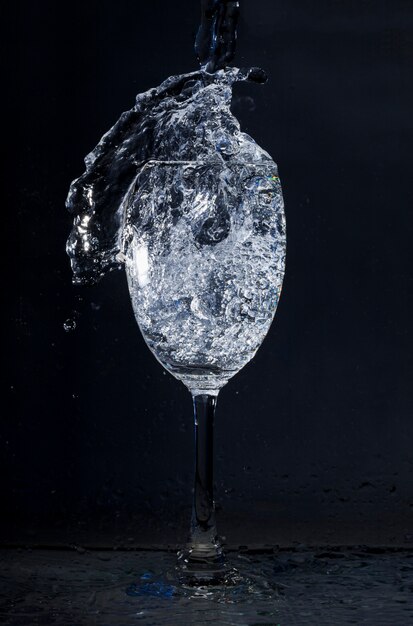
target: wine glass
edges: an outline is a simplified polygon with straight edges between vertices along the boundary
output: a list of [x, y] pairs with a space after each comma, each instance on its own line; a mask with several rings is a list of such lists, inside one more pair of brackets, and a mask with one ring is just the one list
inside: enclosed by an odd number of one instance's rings
[[149, 161], [142, 168], [125, 201], [126, 223], [124, 234], [125, 265], [132, 304], [139, 327], [148, 346], [164, 368], [185, 384], [193, 396], [195, 428], [195, 472], [192, 520], [187, 548], [179, 554], [178, 562], [186, 578], [204, 582], [220, 580], [225, 575], [226, 565], [216, 529], [213, 493], [213, 420], [219, 391], [255, 354], [270, 327], [279, 299], [284, 272], [286, 239], [282, 194], [276, 166], [270, 159], [256, 163], [220, 159], [211, 161]]

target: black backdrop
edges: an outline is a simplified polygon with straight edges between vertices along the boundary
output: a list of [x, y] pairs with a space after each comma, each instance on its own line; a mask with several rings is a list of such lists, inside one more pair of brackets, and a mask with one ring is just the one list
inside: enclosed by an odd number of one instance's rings
[[[288, 235], [287, 273], [276, 320], [256, 358], [222, 390], [218, 404], [216, 439], [216, 495], [221, 528], [234, 541], [361, 541], [402, 543], [413, 539], [412, 300], [412, 91], [410, 87], [413, 45], [411, 4], [404, 0], [318, 0], [306, 1], [242, 0], [236, 64], [263, 66], [270, 76], [267, 86], [237, 86], [233, 107], [243, 126], [278, 162], [286, 204]], [[7, 504], [2, 517], [4, 541], [74, 541], [85, 532], [91, 542], [103, 533], [107, 541], [149, 541], [161, 543], [183, 537], [190, 504], [192, 457], [191, 397], [182, 385], [165, 373], [144, 345], [132, 314], [124, 273], [114, 272], [93, 288], [74, 289], [64, 248], [71, 221], [63, 206], [70, 181], [84, 170], [82, 159], [138, 93], [160, 83], [166, 76], [195, 69], [192, 42], [198, 24], [199, 6], [194, 0], [32, 2], [16, 0], [7, 17], [4, 35], [11, 41], [6, 59], [11, 79], [3, 98], [9, 107], [3, 119], [3, 133], [9, 136], [3, 215], [12, 221], [2, 232], [4, 243], [12, 241], [2, 301], [8, 312], [6, 388], [1, 424], [2, 501]], [[78, 318], [74, 332], [64, 332], [64, 320]]]

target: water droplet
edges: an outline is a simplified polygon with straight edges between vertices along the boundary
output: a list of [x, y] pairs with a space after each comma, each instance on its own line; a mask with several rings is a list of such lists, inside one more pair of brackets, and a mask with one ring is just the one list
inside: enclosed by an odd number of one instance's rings
[[66, 332], [70, 332], [75, 330], [76, 328], [76, 320], [72, 318], [68, 318], [63, 324], [63, 327]]

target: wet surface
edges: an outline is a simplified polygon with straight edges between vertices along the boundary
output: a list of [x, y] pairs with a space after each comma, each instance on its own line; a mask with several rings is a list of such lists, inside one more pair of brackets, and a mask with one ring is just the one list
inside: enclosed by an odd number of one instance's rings
[[402, 626], [413, 623], [413, 556], [412, 551], [363, 548], [323, 550], [287, 550], [261, 554], [232, 552], [227, 556], [231, 566], [236, 572], [232, 585], [227, 587], [187, 587], [177, 583], [174, 553], [145, 551], [133, 552], [101, 551], [3, 550], [0, 554], [0, 623], [12, 626], [29, 626], [38, 624], [120, 626], [139, 624], [148, 626], [206, 624], [246, 626], [264, 625], [271, 626], [297, 625], [388, 624]]

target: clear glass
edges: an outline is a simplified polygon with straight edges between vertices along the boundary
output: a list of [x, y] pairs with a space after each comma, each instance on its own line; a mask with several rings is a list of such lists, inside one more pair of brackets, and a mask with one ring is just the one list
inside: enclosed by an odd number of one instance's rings
[[149, 162], [143, 167], [127, 197], [125, 208], [127, 216], [124, 245], [128, 283], [133, 307], [139, 327], [149, 348], [164, 367], [187, 386], [193, 397], [195, 422], [195, 473], [192, 523], [188, 546], [179, 556], [179, 563], [185, 573], [197, 580], [214, 580], [225, 573], [225, 563], [216, 530], [213, 495], [213, 422], [217, 396], [221, 388], [253, 357], [268, 331], [274, 316], [281, 290], [285, 260], [285, 224], [281, 189], [275, 164], [270, 160], [256, 164], [219, 159], [213, 162]]

